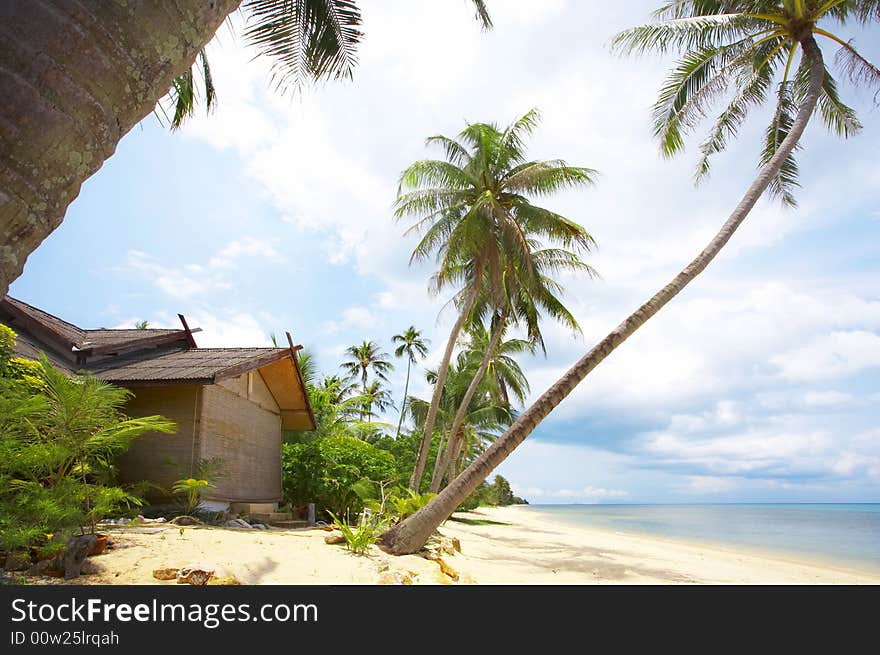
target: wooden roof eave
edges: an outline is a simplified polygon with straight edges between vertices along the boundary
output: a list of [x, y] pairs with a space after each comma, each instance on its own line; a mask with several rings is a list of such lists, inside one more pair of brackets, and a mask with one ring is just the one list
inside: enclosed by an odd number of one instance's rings
[[77, 343], [48, 325], [32, 316], [4, 297], [0, 301], [0, 306], [10, 314], [30, 332], [37, 337], [47, 338], [60, 348], [61, 351], [72, 352]]
[[296, 375], [302, 390], [306, 408], [312, 425], [311, 430], [316, 429], [316, 420], [313, 409], [311, 405], [308, 390], [304, 380], [298, 359], [297, 351], [302, 349], [302, 346], [294, 346], [290, 332], [286, 333], [290, 349], [290, 354], [293, 362]]
[[[81, 352], [88, 356], [98, 356], [106, 354], [117, 354], [129, 352], [143, 348], [162, 345], [180, 340], [189, 340], [188, 335], [183, 331], [177, 332], [121, 342], [87, 348], [83, 348]], [[201, 331], [201, 328], [195, 328], [190, 331], [194, 333]]]
[[225, 379], [232, 378], [282, 360], [290, 356], [290, 353], [285, 349], [279, 349], [279, 350], [254, 357], [216, 372], [213, 377], [213, 382], [216, 383]]

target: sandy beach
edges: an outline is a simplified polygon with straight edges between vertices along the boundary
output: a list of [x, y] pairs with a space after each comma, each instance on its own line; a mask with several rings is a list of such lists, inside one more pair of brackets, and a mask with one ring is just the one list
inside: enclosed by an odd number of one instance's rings
[[456, 516], [467, 521], [447, 521], [440, 531], [446, 537], [459, 539], [462, 552], [442, 554], [448, 572], [444, 573], [438, 563], [418, 555], [392, 557], [375, 548], [365, 556], [352, 555], [343, 546], [326, 544], [323, 529], [256, 531], [208, 527], [154, 526], [111, 530], [115, 547], [92, 560], [99, 571], [71, 582], [81, 584], [176, 584], [154, 579], [153, 570], [200, 563], [214, 569], [216, 577], [233, 577], [243, 584], [365, 584], [388, 583], [406, 577], [414, 584], [880, 584], [877, 572], [852, 570], [820, 562], [784, 558], [757, 552], [640, 535], [626, 534], [554, 522], [539, 514], [519, 507], [481, 509]]
[[652, 536], [627, 534], [551, 521], [539, 513], [516, 507], [503, 508], [481, 508], [468, 516], [509, 523], [502, 526], [469, 525], [448, 521], [443, 531], [461, 538], [467, 570], [479, 583], [549, 584], [880, 584], [880, 574], [843, 568], [827, 563], [785, 558], [738, 548], [724, 548], [680, 540], [669, 540]]

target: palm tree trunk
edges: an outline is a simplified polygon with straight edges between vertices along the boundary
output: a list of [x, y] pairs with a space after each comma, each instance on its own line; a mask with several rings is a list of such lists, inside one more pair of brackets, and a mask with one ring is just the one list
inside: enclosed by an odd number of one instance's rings
[[406, 379], [405, 386], [401, 408], [399, 422], [396, 435], [396, 438], [399, 438], [405, 413], [405, 407], [408, 394], [408, 387], [410, 379], [410, 375], [412, 359], [408, 356], [408, 362]]
[[613, 351], [673, 298], [708, 265], [720, 251], [747, 216], [774, 176], [778, 174], [783, 163], [797, 145], [814, 111], [824, 79], [824, 65], [821, 52], [811, 35], [802, 41], [803, 52], [810, 65], [810, 80], [809, 89], [790, 131], [771, 160], [762, 169], [738, 205], [708, 246], [677, 276], [595, 346], [541, 396], [503, 435], [429, 503], [415, 514], [382, 535], [379, 543], [383, 549], [393, 554], [406, 554], [418, 551], [436, 529], [479, 485], [589, 373]]
[[[367, 395], [367, 368], [363, 366], [362, 373], [362, 390], [363, 398], [366, 399]], [[361, 422], [364, 422], [367, 416], [367, 402], [365, 399], [364, 402], [361, 406]]]
[[125, 3], [103, 0], [26, 0], [0, 2], [0, 192], [0, 298], [6, 294], [9, 284], [20, 274], [28, 256], [61, 222], [67, 208], [79, 192], [82, 183], [112, 155], [120, 138], [154, 109], [156, 102], [168, 92], [173, 79], [191, 66], [197, 54], [240, 0], [129, 0]]
[[439, 491], [442, 480], [460, 446], [463, 435], [462, 426], [472, 399], [484, 376], [502, 335], [509, 312], [505, 310], [499, 320], [485, 352], [479, 368], [473, 378], [457, 410], [450, 432], [451, 437], [443, 454], [439, 452], [436, 460], [431, 482], [430, 491], [435, 493]]
[[[426, 418], [423, 435], [414, 469], [409, 485], [412, 490], [418, 493], [428, 456], [439, 404], [445, 384], [452, 355], [458, 336], [476, 301], [479, 290], [479, 286], [476, 282], [451, 332], [438, 374], [431, 401]], [[476, 281], [481, 279], [481, 271], [473, 277]]]

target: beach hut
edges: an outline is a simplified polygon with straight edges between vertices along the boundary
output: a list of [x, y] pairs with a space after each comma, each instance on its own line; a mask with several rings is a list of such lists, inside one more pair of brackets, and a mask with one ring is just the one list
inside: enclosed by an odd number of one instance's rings
[[[16, 354], [34, 360], [43, 352], [55, 367], [73, 376], [87, 370], [102, 380], [130, 389], [134, 395], [125, 410], [131, 416], [164, 415], [179, 426], [176, 435], [150, 433], [140, 436], [118, 461], [119, 478], [124, 482], [148, 481], [169, 490], [175, 480], [190, 476], [199, 460], [220, 459], [222, 474], [206, 495], [210, 507], [249, 513], [273, 512], [282, 496], [281, 447], [283, 430], [314, 430], [315, 422], [298, 361], [297, 349], [290, 340], [288, 348], [198, 348], [194, 336], [200, 329], [191, 329], [181, 314], [181, 329], [83, 329], [7, 295], [0, 303], [0, 321], [18, 332]], [[154, 493], [152, 500], [161, 500], [161, 494]]]

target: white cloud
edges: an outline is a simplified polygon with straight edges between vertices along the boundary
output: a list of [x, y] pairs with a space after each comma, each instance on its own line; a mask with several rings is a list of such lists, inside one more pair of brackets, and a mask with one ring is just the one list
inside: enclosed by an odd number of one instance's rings
[[846, 404], [852, 401], [853, 397], [849, 394], [833, 390], [827, 390], [823, 391], [810, 391], [805, 394], [804, 399], [804, 404], [815, 407], [832, 407]]
[[686, 471], [690, 474], [689, 493], [733, 491], [733, 478], [763, 479], [784, 478], [811, 480], [853, 476], [857, 474], [875, 478], [880, 470], [880, 442], [877, 431], [851, 433], [836, 416], [789, 414], [770, 415], [754, 414], [747, 423], [726, 426], [717, 420], [705, 420], [705, 415], [695, 416], [691, 422], [674, 416], [665, 430], [647, 432], [629, 444], [632, 454], [640, 454], [655, 467]]
[[[195, 335], [198, 346], [204, 348], [227, 347], [269, 347], [273, 346], [267, 332], [257, 319], [251, 314], [232, 310], [207, 310], [198, 308], [186, 314], [187, 321], [191, 328], [199, 327], [203, 330]], [[169, 318], [168, 324], [175, 322]]]
[[771, 362], [777, 366], [782, 377], [789, 380], [816, 380], [840, 377], [853, 374], [866, 369], [880, 367], [880, 336], [872, 332], [857, 330], [855, 331], [837, 331], [817, 338], [805, 346], [788, 351], [772, 358]]
[[[202, 348], [235, 347], [270, 347], [272, 344], [267, 332], [259, 320], [251, 314], [228, 308], [221, 308], [209, 310], [197, 307], [186, 312], [185, 318], [191, 329], [202, 328], [194, 336], [198, 346]], [[165, 311], [160, 311], [147, 318], [150, 329], [178, 329], [182, 327], [178, 315]], [[132, 328], [135, 322], [144, 319], [136, 317], [120, 320], [115, 329]]]
[[686, 476], [687, 492], [699, 495], [710, 494], [726, 493], [736, 489], [739, 485], [736, 479], [714, 476]]
[[126, 257], [126, 268], [141, 275], [166, 295], [175, 299], [185, 299], [206, 294], [211, 291], [225, 291], [233, 288], [233, 284], [225, 277], [225, 273], [238, 267], [239, 261], [244, 257], [253, 257], [262, 263], [281, 264], [287, 260], [279, 251], [275, 240], [263, 239], [246, 236], [230, 242], [207, 260], [205, 264], [189, 263], [178, 266], [163, 264], [153, 255], [137, 250], [130, 250]]
[[322, 323], [322, 332], [329, 334], [335, 334], [344, 329], [351, 328], [370, 328], [375, 326], [377, 322], [377, 318], [371, 310], [362, 306], [351, 306], [342, 311], [339, 320], [335, 321], [326, 321]]
[[[238, 261], [242, 256], [257, 257], [265, 259], [275, 263], [284, 263], [287, 259], [279, 253], [275, 244], [268, 240], [247, 236], [238, 240], [232, 241], [208, 261], [208, 267], [213, 268], [236, 268]], [[198, 265], [190, 265], [198, 271], [204, 270]]]
[[191, 275], [184, 271], [193, 272], [191, 268], [185, 267], [170, 267], [162, 264], [151, 255], [137, 250], [132, 250], [127, 254], [126, 264], [128, 269], [142, 274], [164, 294], [176, 299], [181, 299], [204, 293], [210, 289], [223, 288], [229, 288], [229, 285], [215, 278]]

